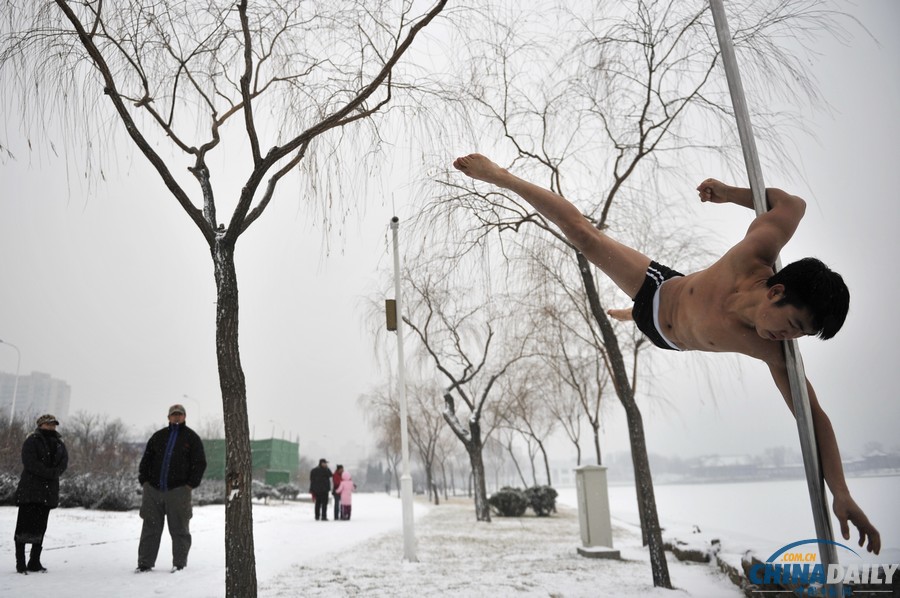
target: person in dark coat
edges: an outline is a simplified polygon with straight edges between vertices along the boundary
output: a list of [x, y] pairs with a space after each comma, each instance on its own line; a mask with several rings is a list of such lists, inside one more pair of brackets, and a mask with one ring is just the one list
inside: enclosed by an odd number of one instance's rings
[[139, 546], [137, 572], [148, 572], [155, 566], [163, 528], [166, 522], [172, 540], [173, 572], [182, 570], [186, 565], [191, 543], [189, 524], [192, 514], [192, 490], [200, 485], [207, 465], [203, 444], [198, 435], [185, 425], [186, 413], [182, 404], [171, 405], [168, 414], [169, 425], [153, 434], [148, 442], [139, 466], [139, 482], [142, 486], [143, 492], [140, 514], [143, 523]]
[[327, 460], [323, 458], [319, 460], [319, 465], [311, 470], [310, 475], [310, 487], [309, 491], [315, 503], [315, 519], [318, 520], [328, 521], [327, 508], [333, 473], [329, 468]]
[[[24, 467], [16, 492], [16, 503], [18, 507], [18, 516], [14, 535], [17, 572], [25, 574], [29, 572], [47, 572], [40, 561], [44, 537], [47, 527], [50, 510], [57, 507], [59, 503], [59, 477], [67, 470], [68, 454], [60, 435], [56, 430], [59, 423], [56, 417], [50, 414], [40, 415], [36, 422], [37, 429], [30, 434], [23, 443], [22, 452], [22, 460]], [[30, 557], [26, 565], [25, 558], [25, 544], [31, 544]]]

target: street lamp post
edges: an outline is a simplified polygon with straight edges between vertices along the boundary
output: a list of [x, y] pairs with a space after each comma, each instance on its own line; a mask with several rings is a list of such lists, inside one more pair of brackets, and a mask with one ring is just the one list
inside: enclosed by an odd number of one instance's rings
[[20, 351], [17, 346], [0, 339], [0, 344], [4, 344], [9, 346], [16, 350], [17, 354], [17, 362], [12, 400], [10, 410], [10, 423], [12, 423], [14, 418], [17, 394], [21, 357]]
[[405, 370], [403, 346], [399, 248], [398, 238], [399, 220], [395, 215], [390, 222], [393, 238], [395, 286], [396, 326], [398, 357], [398, 395], [400, 407], [401, 454], [402, 458], [401, 493], [403, 520], [404, 550], [404, 559], [410, 562], [417, 562], [415, 544], [413, 508], [412, 478], [410, 471], [407, 420], [407, 407], [405, 381]]

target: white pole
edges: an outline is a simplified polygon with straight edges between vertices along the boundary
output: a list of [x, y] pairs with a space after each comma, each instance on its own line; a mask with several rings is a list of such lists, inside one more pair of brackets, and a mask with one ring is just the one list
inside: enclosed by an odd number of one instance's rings
[[405, 367], [403, 347], [402, 316], [399, 246], [398, 239], [399, 220], [395, 215], [390, 222], [393, 239], [395, 290], [396, 327], [398, 358], [398, 395], [400, 406], [402, 473], [400, 481], [403, 522], [404, 548], [404, 559], [411, 562], [417, 562], [414, 529], [412, 479], [410, 471], [407, 420], [407, 404], [405, 388]]
[[2, 340], [0, 340], [0, 344], [5, 344], [15, 349], [17, 353], [17, 362], [12, 400], [10, 410], [10, 424], [12, 424], [14, 419], [17, 394], [17, 390], [19, 378], [21, 356], [20, 351], [17, 346]]
[[[810, 409], [805, 373], [797, 341], [784, 341], [784, 351], [790, 382], [791, 393], [805, 467], [814, 522], [819, 544], [819, 556], [826, 570], [830, 564], [838, 564], [830, 516], [825, 495], [814, 430]], [[764, 182], [737, 62], [722, 0], [710, 0], [710, 4], [732, 101], [756, 211], [758, 215], [767, 211]], [[781, 269], [780, 257], [775, 263], [775, 271]], [[842, 595], [839, 585], [837, 595]]]

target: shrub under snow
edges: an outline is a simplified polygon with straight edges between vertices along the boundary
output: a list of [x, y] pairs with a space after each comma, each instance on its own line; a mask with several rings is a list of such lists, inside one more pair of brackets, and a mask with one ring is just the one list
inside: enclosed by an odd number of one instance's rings
[[497, 492], [491, 495], [488, 502], [498, 515], [506, 517], [521, 517], [525, 512], [529, 503], [524, 492], [518, 489], [509, 487], [503, 487]]

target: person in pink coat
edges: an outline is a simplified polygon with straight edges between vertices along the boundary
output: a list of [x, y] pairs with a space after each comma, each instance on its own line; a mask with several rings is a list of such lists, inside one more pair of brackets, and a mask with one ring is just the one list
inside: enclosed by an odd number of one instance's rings
[[341, 481], [340, 485], [336, 487], [334, 491], [336, 495], [340, 495], [341, 517], [342, 520], [350, 520], [351, 512], [352, 493], [355, 489], [355, 485], [352, 480], [351, 475], [345, 470], [341, 476]]

